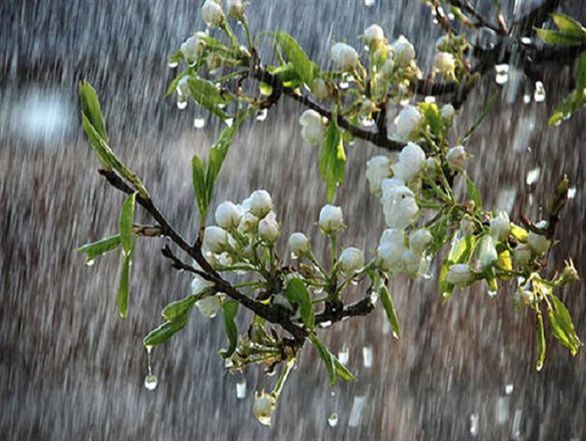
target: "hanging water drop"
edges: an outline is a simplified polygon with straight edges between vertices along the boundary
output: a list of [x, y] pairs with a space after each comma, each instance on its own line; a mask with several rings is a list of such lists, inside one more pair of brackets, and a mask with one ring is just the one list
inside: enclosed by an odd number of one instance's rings
[[237, 399], [244, 399], [246, 396], [246, 390], [247, 386], [246, 379], [243, 378], [237, 382], [236, 385], [236, 393]]
[[478, 431], [479, 429], [478, 425], [479, 421], [479, 417], [477, 413], [472, 413], [469, 418], [470, 426], [470, 434], [474, 437], [478, 435]]
[[340, 81], [339, 84], [339, 88], [343, 90], [348, 89], [349, 85], [350, 84], [346, 81]]
[[85, 265], [89, 267], [93, 266], [95, 263], [95, 259], [88, 259], [90, 260], [86, 260]]
[[576, 195], [577, 190], [576, 187], [572, 187], [568, 189], [567, 195], [567, 199], [574, 199]]
[[177, 67], [179, 63], [176, 61], [171, 61], [168, 63], [168, 67], [172, 69], [176, 68]]
[[184, 110], [187, 106], [187, 102], [186, 100], [178, 99], [177, 102], [177, 108], [180, 110]]
[[507, 384], [505, 387], [505, 391], [506, 395], [511, 395], [514, 389], [514, 385], [512, 384]]
[[370, 345], [363, 347], [363, 363], [364, 367], [369, 368], [371, 368], [373, 364], [373, 349], [371, 345]]
[[338, 358], [340, 362], [344, 365], [348, 365], [347, 364], [349, 360], [349, 351], [348, 347], [344, 345], [342, 348], [342, 350], [338, 352]]
[[204, 128], [206, 122], [204, 118], [194, 118], [193, 124], [195, 129], [200, 129]]
[[144, 381], [144, 385], [147, 390], [153, 390], [157, 387], [158, 383], [158, 379], [156, 375], [152, 374], [150, 374], [146, 376]]
[[262, 109], [256, 117], [256, 120], [261, 122], [266, 120], [268, 114], [268, 110], [265, 108], [266, 109]]
[[338, 423], [339, 418], [337, 413], [335, 412], [333, 412], [328, 419], [328, 425], [331, 427], [336, 427]]
[[535, 84], [534, 98], [535, 102], [541, 102], [545, 101], [546, 95], [545, 89], [543, 84], [541, 81], [537, 81]]

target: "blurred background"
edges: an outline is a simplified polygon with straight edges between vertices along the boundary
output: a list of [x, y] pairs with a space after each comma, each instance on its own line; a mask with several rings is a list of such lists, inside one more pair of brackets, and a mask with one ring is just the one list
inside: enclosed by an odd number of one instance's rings
[[[153, 369], [160, 379], [157, 389], [148, 392], [143, 384], [148, 364], [141, 338], [159, 323], [161, 307], [189, 292], [189, 275], [173, 271], [159, 254], [163, 239], [142, 239], [135, 259], [129, 318], [122, 322], [114, 309], [119, 260], [114, 254], [100, 259], [91, 269], [74, 250], [77, 246], [116, 232], [122, 195], [107, 186], [95, 172], [98, 166], [82, 133], [76, 88], [81, 78], [92, 82], [101, 97], [113, 148], [140, 175], [168, 218], [191, 238], [195, 234], [196, 212], [190, 176], [190, 157], [206, 152], [223, 125], [192, 105], [179, 111], [173, 98], [164, 99], [165, 88], [176, 72], [168, 67], [167, 58], [192, 31], [204, 29], [198, 1], [150, 1], [20, 0], [0, 2], [0, 230], [2, 234], [0, 249], [0, 432], [8, 439], [419, 439], [586, 439], [586, 357], [582, 350], [575, 359], [548, 337], [548, 357], [542, 373], [535, 372], [534, 317], [527, 310], [514, 311], [510, 287], [491, 299], [481, 288], [457, 292], [445, 306], [438, 299], [435, 279], [416, 283], [400, 278], [391, 285], [404, 335], [393, 341], [381, 308], [366, 318], [355, 318], [322, 333], [332, 352], [348, 352], [350, 368], [360, 380], [329, 389], [325, 371], [311, 348], [305, 350], [282, 395], [272, 429], [261, 427], [252, 415], [253, 393], [275, 382], [254, 368], [239, 376], [227, 373], [217, 352], [225, 343], [222, 319], [208, 320], [195, 311], [187, 328], [170, 343], [153, 351]], [[533, 101], [533, 85], [512, 69], [505, 85], [496, 85], [494, 73], [488, 74], [463, 107], [455, 129], [462, 134], [495, 91], [501, 99], [469, 144], [475, 157], [468, 169], [478, 182], [487, 206], [511, 210], [515, 217], [522, 210], [537, 220], [562, 174], [567, 173], [576, 191], [563, 213], [550, 270], [563, 266], [563, 258], [572, 257], [582, 275], [586, 274], [585, 231], [584, 112], [557, 128], [546, 127], [553, 107], [569, 90], [572, 69], [552, 64], [545, 72], [546, 101]], [[259, 187], [272, 193], [284, 236], [303, 229], [322, 243], [315, 223], [326, 192], [317, 172], [317, 150], [302, 141], [297, 120], [302, 108], [283, 99], [263, 121], [249, 121], [237, 136], [219, 180], [215, 201], [240, 200]], [[417, 1], [347, 0], [297, 1], [251, 0], [248, 15], [254, 32], [281, 28], [295, 36], [315, 59], [327, 65], [331, 43], [343, 39], [359, 48], [358, 34], [371, 23], [379, 23], [391, 39], [403, 34], [415, 43], [422, 65], [430, 61], [439, 31], [426, 7]], [[380, 204], [370, 193], [364, 176], [366, 160], [381, 151], [361, 141], [348, 147], [348, 180], [337, 196], [348, 226], [341, 244], [358, 246], [372, 253], [384, 226]], [[561, 294], [574, 317], [579, 337], [586, 340], [586, 297], [583, 283], [574, 284]], [[528, 13], [540, 0], [502, 2], [508, 19]], [[567, 0], [561, 9], [586, 22], [586, 5], [580, 0]], [[482, 7], [491, 7], [491, 2], [475, 2]]]

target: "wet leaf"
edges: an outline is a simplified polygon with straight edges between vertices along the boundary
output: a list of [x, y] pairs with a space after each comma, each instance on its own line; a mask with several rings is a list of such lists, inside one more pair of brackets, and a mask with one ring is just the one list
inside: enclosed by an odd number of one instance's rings
[[192, 98], [201, 106], [223, 119], [227, 119], [231, 117], [223, 110], [219, 107], [227, 105], [231, 101], [230, 97], [222, 93], [215, 84], [210, 81], [194, 76], [190, 76], [188, 82], [190, 89]]
[[95, 258], [115, 249], [121, 244], [120, 235], [115, 235], [113, 236], [107, 237], [95, 242], [86, 244], [76, 249], [77, 252], [86, 253], [86, 262], [93, 261]]
[[225, 358], [231, 356], [234, 352], [236, 348], [238, 339], [238, 330], [234, 319], [237, 313], [239, 305], [237, 301], [233, 300], [229, 300], [224, 302], [222, 306], [223, 312], [224, 323], [229, 345], [227, 350], [221, 351], [221, 356]]
[[125, 255], [130, 255], [134, 249], [135, 241], [133, 233], [134, 219], [136, 199], [137, 193], [133, 193], [126, 198], [122, 206], [120, 218], [120, 239]]
[[310, 295], [302, 280], [298, 278], [292, 278], [288, 284], [284, 294], [289, 301], [299, 305], [301, 317], [304, 324], [311, 331], [315, 326], [315, 318], [313, 306]]
[[295, 69], [296, 72], [305, 84], [311, 86], [314, 76], [315, 65], [309, 58], [305, 52], [293, 37], [289, 34], [283, 31], [278, 31], [273, 34], [277, 43], [284, 54]]
[[96, 92], [89, 82], [85, 81], [81, 81], [79, 85], [79, 94], [81, 99], [82, 109], [82, 115], [84, 115], [100, 137], [107, 143], [109, 142], [105, 126], [105, 123], [99, 100]]
[[335, 384], [338, 377], [346, 381], [353, 381], [357, 379], [323, 344], [314, 334], [309, 336], [311, 342], [316, 348], [327, 369], [330, 384]]
[[192, 160], [192, 181], [200, 216], [200, 226], [205, 225], [205, 221], [209, 204], [207, 186], [206, 187], [205, 164], [199, 156], [195, 155]]
[[170, 303], [162, 310], [162, 317], [167, 321], [173, 321], [190, 311], [195, 303], [200, 297], [196, 295], [190, 295], [182, 299]]
[[123, 319], [127, 317], [128, 307], [129, 285], [130, 274], [130, 270], [132, 258], [132, 254], [128, 254], [123, 257], [118, 290], [117, 295], [117, 299], [116, 303], [120, 315]]
[[558, 28], [566, 34], [578, 37], [586, 37], [586, 31], [579, 22], [572, 18], [564, 14], [558, 13], [552, 13], [551, 16], [554, 22]]
[[188, 321], [189, 314], [185, 313], [174, 320], [165, 322], [155, 329], [149, 332], [149, 333], [143, 340], [144, 347], [153, 347], [166, 342], [174, 335], [185, 327]]
[[537, 34], [545, 43], [555, 45], [561, 45], [568, 46], [579, 45], [583, 44], [586, 40], [584, 36], [578, 36], [572, 33], [560, 30], [536, 29], [535, 30]]
[[553, 295], [550, 298], [555, 308], [549, 312], [549, 317], [553, 335], [562, 345], [569, 349], [571, 354], [574, 356], [577, 354], [582, 343], [577, 335], [569, 312], [567, 308], [560, 299]]
[[336, 112], [328, 124], [326, 132], [326, 137], [325, 142], [320, 151], [319, 164], [319, 171], [326, 184], [328, 202], [332, 202], [338, 186], [344, 182], [345, 174], [346, 155], [345, 153], [342, 134], [336, 123]]
[[391, 326], [392, 332], [394, 338], [399, 339], [400, 335], [400, 331], [399, 324], [396, 312], [392, 298], [389, 292], [387, 287], [383, 284], [380, 289], [379, 292], [385, 312]]

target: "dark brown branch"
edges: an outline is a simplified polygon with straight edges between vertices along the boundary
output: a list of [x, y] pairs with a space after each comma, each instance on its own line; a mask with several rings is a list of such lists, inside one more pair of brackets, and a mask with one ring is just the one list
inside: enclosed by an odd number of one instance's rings
[[330, 322], [335, 323], [347, 318], [367, 315], [374, 310], [375, 305], [372, 302], [370, 293], [367, 293], [365, 297], [358, 301], [342, 308], [328, 308], [323, 312], [316, 315], [316, 323], [319, 324]]
[[449, 3], [461, 9], [471, 15], [476, 21], [473, 26], [477, 28], [487, 28], [492, 30], [496, 33], [502, 35], [507, 35], [506, 29], [500, 23], [499, 26], [494, 25], [486, 20], [475, 8], [468, 0], [449, 0]]

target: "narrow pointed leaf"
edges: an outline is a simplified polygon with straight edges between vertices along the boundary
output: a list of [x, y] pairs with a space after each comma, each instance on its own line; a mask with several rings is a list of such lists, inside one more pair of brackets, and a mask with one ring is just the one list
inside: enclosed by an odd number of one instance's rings
[[173, 321], [185, 314], [189, 312], [197, 300], [198, 300], [199, 296], [195, 295], [190, 295], [182, 299], [170, 303], [162, 310], [162, 317], [167, 321]]
[[379, 292], [385, 312], [391, 326], [392, 332], [394, 338], [399, 339], [400, 337], [400, 331], [399, 324], [395, 308], [393, 303], [392, 298], [386, 286], [383, 284], [381, 287]]
[[191, 76], [188, 81], [190, 88], [192, 98], [201, 106], [223, 119], [227, 119], [231, 117], [220, 106], [224, 106], [230, 102], [230, 97], [222, 93], [215, 84], [210, 81], [197, 77]]
[[150, 332], [143, 340], [144, 347], [153, 347], [166, 342], [174, 335], [185, 327], [188, 321], [189, 314], [185, 313], [174, 320], [165, 322], [155, 329]]
[[314, 72], [316, 68], [313, 62], [309, 58], [305, 52], [291, 35], [283, 31], [278, 31], [273, 34], [277, 43], [289, 62], [292, 64], [296, 72], [304, 83], [311, 87], [314, 77]]
[[116, 303], [120, 315], [123, 319], [127, 317], [128, 307], [129, 288], [130, 272], [131, 262], [132, 258], [132, 254], [128, 254], [123, 258], [117, 295], [117, 299]]
[[315, 316], [313, 306], [310, 295], [303, 282], [298, 278], [292, 278], [289, 282], [285, 291], [285, 296], [289, 301], [299, 305], [301, 317], [304, 324], [311, 331], [315, 326]]
[[81, 99], [82, 109], [82, 113], [88, 120], [94, 128], [99, 136], [108, 144], [108, 138], [105, 126], [105, 123], [98, 97], [94, 88], [86, 81], [81, 81], [79, 85], [79, 94]]
[[342, 133], [335, 122], [336, 117], [335, 115], [329, 123], [326, 132], [326, 139], [320, 151], [319, 164], [319, 171], [326, 184], [327, 196], [328, 202], [332, 202], [338, 186], [344, 182], [345, 174], [346, 155], [344, 149]]
[[572, 18], [564, 14], [558, 13], [552, 13], [551, 16], [554, 22], [559, 29], [564, 32], [570, 35], [574, 36], [578, 38], [582, 37], [586, 37], [586, 31], [579, 22]]
[[135, 213], [136, 193], [133, 193], [126, 198], [122, 206], [120, 218], [120, 239], [125, 254], [127, 255], [131, 254], [134, 248], [135, 240], [133, 236], [134, 215]]
[[320, 357], [324, 363], [326, 367], [330, 384], [335, 384], [337, 375], [336, 372], [336, 366], [333, 355], [318, 338], [314, 336], [310, 336], [310, 340], [316, 348]]
[[192, 181], [200, 216], [200, 225], [205, 225], [205, 220], [209, 204], [208, 195], [206, 184], [205, 167], [204, 162], [196, 154], [192, 160]]
[[334, 365], [336, 375], [343, 380], [348, 382], [351, 381], [356, 381], [357, 379], [352, 372], [349, 371], [346, 366], [342, 363], [332, 354]]
[[536, 333], [538, 352], [538, 357], [536, 363], [536, 370], [541, 371], [543, 367], [545, 359], [546, 353], [546, 343], [545, 338], [543, 321], [542, 314], [538, 312], [537, 316]]
[[238, 330], [234, 319], [237, 313], [239, 305], [237, 301], [231, 300], [224, 302], [222, 307], [223, 311], [224, 323], [229, 345], [227, 350], [221, 351], [221, 356], [225, 358], [231, 356], [234, 352], [236, 348], [238, 339]]
[[115, 235], [113, 236], [107, 237], [95, 242], [86, 244], [76, 249], [77, 252], [86, 253], [86, 262], [92, 261], [99, 256], [115, 249], [121, 244], [120, 235]]
[[575, 356], [582, 344], [576, 333], [570, 314], [567, 308], [560, 299], [553, 295], [550, 297], [554, 306], [553, 311], [548, 312], [553, 335], [562, 345], [569, 349], [571, 354]]
[[555, 45], [570, 45], [568, 46], [584, 44], [585, 39], [583, 36], [578, 36], [574, 34], [565, 31], [557, 30], [539, 29], [535, 29], [537, 34], [545, 43]]

